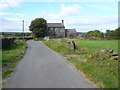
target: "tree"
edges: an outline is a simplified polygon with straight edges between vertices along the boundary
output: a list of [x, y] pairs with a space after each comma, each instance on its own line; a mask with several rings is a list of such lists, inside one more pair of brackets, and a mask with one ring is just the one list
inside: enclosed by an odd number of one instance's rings
[[100, 38], [101, 34], [102, 33], [98, 30], [95, 30], [94, 32], [94, 36]]
[[43, 18], [36, 18], [36, 19], [32, 21], [29, 27], [30, 31], [32, 31], [33, 37], [35, 38], [44, 37], [46, 28], [47, 28], [47, 21]]
[[110, 33], [111, 31], [110, 30], [106, 30], [105, 36], [107, 37], [105, 38], [110, 38], [111, 37]]
[[106, 34], [105, 32], [106, 38], [111, 39], [120, 39], [120, 27], [114, 30], [106, 30]]
[[94, 31], [90, 31], [86, 33], [90, 36], [93, 36]]
[[105, 33], [101, 32], [101, 38], [104, 38], [104, 34]]
[[115, 38], [120, 39], [120, 27], [116, 29], [115, 30], [114, 32]]
[[99, 38], [101, 37], [101, 32], [98, 30], [93, 30], [95, 31], [90, 31], [87, 33], [89, 36], [93, 36]]

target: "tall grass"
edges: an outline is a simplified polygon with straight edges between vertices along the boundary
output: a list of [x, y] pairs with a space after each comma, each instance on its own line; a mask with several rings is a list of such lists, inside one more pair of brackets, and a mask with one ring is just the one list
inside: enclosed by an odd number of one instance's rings
[[45, 41], [45, 44], [49, 47], [53, 49], [53, 50], [62, 54], [63, 55], [69, 54], [73, 54], [74, 53], [73, 49], [71, 49], [69, 45], [66, 44], [61, 42], [62, 41], [57, 40], [59, 41], [55, 40], [48, 40], [50, 41]]
[[[78, 51], [74, 52], [73, 46], [69, 44], [65, 43], [68, 41], [65, 39], [53, 39], [55, 40], [44, 41], [45, 44], [49, 47], [55, 51], [60, 53], [64, 56], [72, 54], [78, 54], [76, 55], [82, 54], [87, 52], [82, 50], [81, 52]], [[86, 50], [83, 48], [82, 48], [82, 49]]]
[[69, 61], [75, 64], [76, 68], [84, 73], [88, 79], [89, 78], [94, 84], [95, 82], [96, 87], [101, 88], [118, 88], [118, 61], [113, 61], [112, 59], [108, 59], [101, 61], [95, 60], [93, 59], [85, 61], [87, 62], [82, 62], [76, 59], [78, 58], [74, 57], [68, 57], [68, 61]]

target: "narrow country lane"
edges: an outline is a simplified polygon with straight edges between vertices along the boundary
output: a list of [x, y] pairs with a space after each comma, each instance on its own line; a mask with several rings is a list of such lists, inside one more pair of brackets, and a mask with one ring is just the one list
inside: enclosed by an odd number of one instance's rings
[[25, 55], [21, 61], [19, 63], [17, 67], [17, 69], [14, 75], [12, 76], [10, 81], [9, 82], [7, 87], [10, 88], [94, 88], [94, 86], [87, 81], [80, 73], [75, 70], [74, 70], [73, 66], [66, 61], [65, 62], [64, 57], [55, 52], [50, 49], [45, 45], [41, 42], [29, 40], [27, 43], [28, 47]]

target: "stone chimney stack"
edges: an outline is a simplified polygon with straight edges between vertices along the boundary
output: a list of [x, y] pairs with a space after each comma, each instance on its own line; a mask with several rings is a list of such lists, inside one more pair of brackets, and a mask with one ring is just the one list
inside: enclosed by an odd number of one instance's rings
[[63, 25], [64, 24], [64, 20], [62, 20]]

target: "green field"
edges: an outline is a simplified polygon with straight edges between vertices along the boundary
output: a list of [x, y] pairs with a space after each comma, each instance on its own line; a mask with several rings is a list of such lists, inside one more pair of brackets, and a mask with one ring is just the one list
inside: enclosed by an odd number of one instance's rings
[[[93, 51], [94, 50], [108, 49], [112, 49], [116, 52], [118, 52], [118, 40], [75, 40], [75, 43], [79, 46], [85, 47], [88, 48], [88, 49]], [[119, 42], [120, 42], [120, 41], [119, 40]]]
[[[78, 70], [79, 70], [84, 73], [87, 78], [94, 83], [96, 87], [101, 88], [118, 88], [118, 60], [114, 60], [114, 58], [113, 57], [109, 57], [107, 53], [106, 52], [101, 54], [100, 51], [102, 49], [113, 49], [115, 52], [116, 54], [118, 51], [118, 41], [116, 40], [74, 40], [77, 45], [78, 49], [79, 50], [74, 51], [69, 44], [67, 44], [68, 41], [72, 41], [71, 40], [65, 39], [56, 39], [54, 40], [44, 41], [45, 44], [52, 49], [57, 52], [66, 57], [66, 60], [74, 64]], [[80, 60], [84, 60], [85, 61], [80, 61]]]

